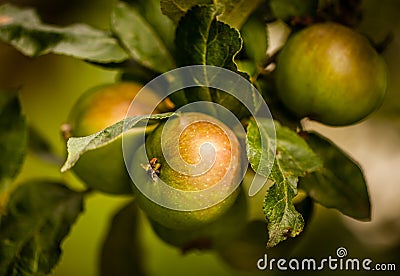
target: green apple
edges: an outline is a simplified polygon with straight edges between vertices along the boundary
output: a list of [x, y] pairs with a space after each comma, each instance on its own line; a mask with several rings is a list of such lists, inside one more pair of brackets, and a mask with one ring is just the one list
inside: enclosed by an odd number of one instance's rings
[[[148, 170], [142, 160], [137, 162], [132, 169], [133, 175], [141, 175], [147, 189], [158, 194], [164, 203], [158, 202], [146, 196], [135, 184], [134, 189], [137, 201], [139, 205], [151, 219], [167, 228], [184, 230], [196, 228], [214, 221], [230, 208], [238, 194], [238, 187], [242, 178], [241, 149], [240, 144], [234, 132], [220, 121], [206, 114], [194, 112], [187, 112], [178, 115], [159, 125], [153, 132], [148, 135], [145, 145], [148, 160], [153, 160], [153, 164], [147, 164]], [[166, 192], [157, 190], [161, 187], [159, 180], [163, 181], [166, 186], [184, 192], [183, 196], [172, 196]], [[192, 192], [206, 192], [200, 199], [194, 199]], [[206, 203], [201, 207], [192, 208], [192, 203]], [[166, 202], [173, 203], [177, 208], [170, 207], [164, 204]], [[134, 158], [139, 158], [137, 153]], [[214, 189], [211, 193], [209, 189]]]
[[152, 228], [158, 237], [165, 242], [173, 246], [180, 248], [184, 253], [195, 249], [204, 250], [220, 248], [236, 238], [244, 228], [246, 224], [248, 211], [246, 197], [243, 190], [241, 191], [232, 206], [222, 215], [216, 220], [210, 223], [201, 226], [195, 229], [184, 230], [170, 229], [152, 220], [150, 220]]
[[[77, 100], [70, 113], [68, 121], [70, 128], [70, 136], [85, 136], [90, 135], [107, 127], [125, 118], [129, 110], [129, 116], [154, 113], [151, 107], [157, 99], [153, 91], [146, 91], [148, 94], [148, 102], [143, 102], [135, 104], [135, 108], [129, 108], [133, 99], [142, 88], [142, 85], [132, 82], [120, 82], [122, 83], [109, 84], [96, 87], [86, 92]], [[131, 180], [124, 163], [122, 151], [122, 139], [120, 138], [101, 148], [85, 153], [79, 160], [73, 168], [76, 175], [84, 182], [86, 186], [102, 192], [113, 194], [132, 194]]]
[[301, 118], [307, 117], [328, 125], [337, 126], [349, 125], [358, 122], [374, 111], [381, 105], [385, 95], [387, 86], [387, 74], [385, 62], [378, 54], [365, 37], [350, 28], [335, 23], [327, 22], [313, 25], [302, 30], [292, 36], [285, 45], [278, 57], [276, 71], [276, 83], [278, 95], [284, 104], [295, 114]]

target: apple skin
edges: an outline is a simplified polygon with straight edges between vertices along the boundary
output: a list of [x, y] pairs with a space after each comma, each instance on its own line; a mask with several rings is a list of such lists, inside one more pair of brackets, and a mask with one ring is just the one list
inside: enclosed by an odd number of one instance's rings
[[[68, 121], [71, 128], [71, 136], [77, 137], [90, 135], [107, 127], [125, 118], [128, 111], [130, 116], [145, 114], [149, 114], [158, 110], [153, 111], [151, 107], [156, 97], [153, 91], [147, 91], [149, 101], [145, 103], [140, 103], [130, 110], [129, 107], [133, 99], [142, 88], [142, 85], [134, 82], [120, 82], [98, 86], [87, 91], [80, 96], [71, 110]], [[125, 166], [122, 150], [122, 138], [119, 138], [111, 143], [101, 148], [88, 152], [81, 156], [79, 160], [73, 168], [73, 172], [82, 180], [87, 187], [99, 191], [110, 194], [132, 194], [131, 180]], [[137, 135], [143, 135], [138, 132]]]
[[246, 225], [247, 215], [248, 211], [246, 197], [242, 189], [231, 207], [222, 215], [216, 220], [210, 223], [201, 226], [195, 229], [185, 230], [179, 230], [167, 228], [152, 220], [150, 220], [151, 225], [156, 235], [166, 243], [179, 248], [184, 253], [194, 250], [209, 250], [223, 247], [228, 243], [238, 237]]
[[276, 86], [279, 97], [286, 106], [290, 110], [300, 118], [306, 117], [333, 126], [341, 126], [353, 124], [363, 119], [375, 110], [382, 104], [387, 89], [387, 71], [385, 63], [365, 37], [351, 29], [336, 23], [327, 22], [315, 24], [300, 31], [292, 36], [283, 48], [278, 57], [276, 71]]
[[[134, 184], [134, 193], [139, 206], [154, 221], [167, 228], [185, 230], [197, 228], [214, 221], [223, 214], [231, 207], [237, 196], [239, 191], [238, 187], [241, 181], [241, 164], [240, 160], [241, 150], [240, 145], [234, 133], [221, 122], [205, 114], [194, 112], [180, 114], [159, 125], [147, 138], [145, 146], [148, 160], [156, 158], [160, 166], [158, 177], [169, 186], [176, 189], [186, 191], [201, 191], [212, 187], [218, 183], [223, 183], [215, 190], [202, 197], [202, 201], [210, 203], [210, 207], [205, 207], [201, 209], [187, 210], [182, 209], [178, 210], [165, 207], [151, 200]], [[170, 156], [181, 166], [188, 164], [198, 164], [202, 157], [208, 161], [215, 153], [215, 161], [209, 169], [197, 175], [188, 175], [180, 171], [178, 167], [172, 168], [165, 158], [166, 152], [173, 149], [176, 141], [180, 152]], [[142, 175], [139, 179], [145, 179], [147, 188], [156, 189], [160, 185], [146, 173], [142, 165], [136, 164], [132, 169], [133, 175]], [[172, 201], [180, 206], [193, 199], [190, 195], [176, 198], [166, 194], [161, 194], [165, 200]], [[199, 153], [200, 146], [205, 143], [211, 144], [217, 150], [213, 153], [204, 151], [201, 157]], [[163, 151], [161, 142], [163, 136], [166, 140], [166, 146]], [[144, 161], [138, 159], [136, 163]], [[139, 154], [134, 155], [137, 159]]]

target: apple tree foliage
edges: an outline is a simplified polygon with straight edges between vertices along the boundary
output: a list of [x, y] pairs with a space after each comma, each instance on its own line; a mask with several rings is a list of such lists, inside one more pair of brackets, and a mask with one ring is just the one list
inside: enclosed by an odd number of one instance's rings
[[[269, 43], [273, 40], [267, 27], [269, 23], [278, 21], [295, 31], [302, 28], [315, 18], [343, 22], [353, 10], [347, 11], [344, 15], [332, 12], [317, 1], [233, 0], [132, 0], [116, 2], [111, 12], [109, 30], [100, 30], [83, 23], [62, 27], [45, 24], [33, 9], [21, 8], [8, 4], [0, 5], [0, 39], [14, 47], [26, 56], [35, 57], [51, 53], [69, 56], [98, 66], [122, 72], [121, 78], [132, 78], [144, 84], [162, 73], [183, 65], [214, 65], [234, 71], [244, 76], [257, 87], [268, 104], [273, 116], [276, 129], [276, 151], [273, 157], [263, 154], [262, 139], [270, 139], [269, 122], [257, 122], [247, 115], [242, 120], [247, 132], [246, 142], [248, 159], [252, 168], [269, 179], [273, 183], [265, 194], [264, 205], [259, 207], [264, 210], [267, 236], [266, 245], [272, 247], [285, 240], [299, 235], [305, 227], [303, 216], [297, 211], [292, 201], [300, 189], [304, 190], [309, 198], [328, 208], [334, 208], [346, 215], [361, 220], [370, 220], [370, 203], [367, 187], [362, 171], [355, 161], [332, 142], [318, 133], [304, 131], [299, 120], [293, 117], [281, 104], [274, 93], [273, 76], [268, 68], [275, 60], [275, 53], [269, 54]], [[17, 188], [10, 188], [22, 165], [27, 150], [51, 155], [49, 147], [28, 124], [19, 104], [18, 91], [0, 91], [0, 156], [0, 193], [9, 193], [7, 204], [1, 208], [0, 227], [0, 275], [44, 275], [49, 273], [59, 260], [62, 253], [61, 243], [78, 217], [83, 211], [83, 203], [87, 192], [75, 191], [66, 183], [53, 182], [45, 179], [37, 179], [20, 183]], [[138, 252], [140, 245], [137, 228], [137, 211], [134, 201], [115, 214], [100, 258], [111, 260], [119, 267], [127, 267], [132, 274], [143, 275], [146, 270], [139, 261]], [[71, 137], [68, 142], [68, 156], [61, 171], [69, 170], [83, 153], [105, 146], [126, 131], [123, 124], [133, 128], [149, 117], [139, 116], [126, 119], [90, 136], [81, 138]], [[195, 98], [186, 91], [171, 98], [177, 106], [199, 99], [208, 99], [217, 103], [220, 99], [218, 92], [206, 88], [198, 91]], [[150, 117], [154, 123], [173, 115], [167, 113]], [[100, 269], [105, 274], [111, 269], [105, 261]], [[275, 158], [271, 173], [267, 169], [271, 157]]]

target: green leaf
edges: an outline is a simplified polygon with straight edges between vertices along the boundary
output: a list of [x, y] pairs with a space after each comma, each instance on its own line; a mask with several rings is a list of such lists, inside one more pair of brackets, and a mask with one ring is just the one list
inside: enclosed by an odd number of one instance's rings
[[273, 121], [269, 119], [261, 120], [257, 120], [251, 119], [247, 127], [246, 142], [247, 157], [248, 157], [251, 166], [254, 171], [263, 176], [268, 177], [271, 171], [275, 158], [276, 139], [275, 132], [275, 126]]
[[299, 187], [304, 190], [316, 201], [329, 208], [334, 208], [347, 215], [356, 219], [365, 220], [370, 220], [371, 216], [370, 204], [368, 192], [364, 176], [362, 171], [356, 163], [346, 154], [334, 144], [321, 135], [311, 132], [304, 137], [310, 146], [324, 162], [324, 167], [315, 172], [300, 179]]
[[118, 41], [106, 32], [98, 30], [83, 24], [76, 24], [65, 27], [57, 27], [41, 23], [36, 13], [31, 9], [21, 9], [8, 4], [0, 6], [0, 37], [4, 42], [9, 43], [24, 54], [31, 57], [51, 53], [61, 54], [93, 62], [106, 63], [125, 61], [128, 57], [125, 51], [119, 46]]
[[62, 184], [45, 181], [33, 181], [20, 185], [11, 195], [7, 207], [7, 214], [1, 218], [0, 227], [0, 275], [45, 275], [49, 274], [58, 261], [62, 252], [60, 245], [63, 240], [69, 232], [72, 225], [76, 220], [83, 208], [83, 194], [70, 190]]
[[269, 178], [274, 181], [274, 185], [269, 188], [266, 195], [263, 208], [268, 222], [269, 239], [267, 245], [268, 247], [272, 247], [289, 237], [294, 237], [300, 233], [304, 226], [304, 221], [300, 213], [296, 211], [292, 202], [293, 197], [297, 194], [297, 187], [298, 177], [304, 176], [321, 168], [322, 162], [303, 139], [295, 132], [275, 122], [276, 127], [277, 145], [275, 163]]
[[141, 126], [141, 123], [145, 122], [149, 119], [154, 120], [161, 120], [169, 117], [173, 115], [173, 113], [163, 113], [165, 114], [148, 115], [144, 115], [129, 117], [122, 120], [98, 132], [88, 136], [82, 137], [72, 137], [68, 139], [67, 146], [68, 156], [66, 161], [61, 169], [61, 172], [64, 172], [72, 168], [79, 159], [81, 155], [88, 151], [97, 149], [106, 145], [114, 141], [125, 132], [135, 127]]
[[236, 29], [232, 28], [225, 24], [216, 20], [216, 16], [221, 12], [215, 5], [205, 5], [201, 6], [196, 6], [189, 10], [180, 22], [177, 28], [175, 41], [178, 55], [178, 65], [182, 66], [198, 64], [203, 65], [212, 65], [221, 67], [236, 71], [236, 66], [234, 63], [234, 57], [240, 50], [242, 46], [242, 41], [239, 33]]
[[246, 0], [216, 0], [215, 2], [224, 6], [224, 10], [222, 14], [217, 19], [235, 28], [240, 29], [241, 27], [247, 19], [250, 14], [264, 1], [262, 0], [250, 0], [252, 1]]
[[270, 0], [270, 5], [273, 12], [278, 19], [286, 20], [293, 16], [314, 15], [318, 7], [318, 0]]
[[275, 183], [269, 188], [265, 197], [263, 209], [268, 223], [267, 225], [269, 238], [268, 237], [267, 247], [272, 247], [289, 237], [294, 237], [303, 231], [304, 224], [304, 220], [302, 216], [295, 208], [292, 202], [293, 197], [297, 194], [297, 185], [298, 177], [285, 175], [285, 171], [280, 166], [280, 162], [276, 162], [272, 170], [270, 177]]
[[[241, 49], [242, 45], [242, 40], [238, 31], [224, 23], [217, 21], [216, 17], [222, 11], [215, 5], [203, 5], [194, 7], [187, 12], [185, 16], [181, 19], [177, 28], [175, 41], [176, 45], [177, 59], [178, 66], [195, 65], [211, 65], [225, 68], [242, 75], [237, 69], [234, 58]], [[204, 86], [185, 89], [184, 93], [180, 92], [179, 96], [172, 94], [171, 99], [177, 105], [187, 102], [204, 101], [210, 101], [221, 105], [229, 109], [240, 119], [246, 115], [247, 110], [242, 103], [233, 96], [223, 91], [217, 90]], [[204, 81], [211, 83], [211, 79], [219, 77], [215, 75], [208, 75], [206, 70], [203, 77]], [[258, 98], [254, 95], [256, 91], [252, 90], [246, 95], [252, 99]]]
[[[258, 85], [256, 81], [259, 74], [259, 68], [256, 63], [255, 63], [251, 60], [247, 59], [245, 60], [236, 60], [235, 62], [237, 66], [238, 70], [238, 71], [243, 72], [249, 76], [249, 78], [254, 85]], [[260, 91], [258, 88], [257, 89]]]
[[144, 66], [161, 73], [173, 69], [175, 66], [174, 61], [169, 51], [164, 43], [157, 33], [153, 28], [140, 13], [139, 11], [122, 2], [117, 2], [113, 10], [111, 17], [111, 26], [113, 33], [117, 36], [121, 43], [127, 50], [133, 59]]
[[279, 169], [287, 176], [293, 176], [295, 177], [304, 176], [321, 168], [323, 164], [321, 160], [309, 146], [303, 138], [299, 136], [299, 134], [288, 128], [280, 125], [279, 123], [275, 121], [277, 144], [277, 149], [275, 161], [279, 165]]
[[246, 0], [161, 0], [161, 6], [162, 12], [166, 15], [173, 21], [177, 24], [180, 20], [192, 7], [200, 5], [214, 4], [219, 6], [222, 9], [220, 14], [217, 19], [231, 26], [239, 29], [246, 20], [249, 15], [258, 7], [263, 0], [254, 0], [250, 1]]
[[177, 24], [181, 18], [185, 15], [188, 10], [194, 6], [198, 5], [207, 4], [212, 4], [214, 0], [162, 0], [160, 1], [162, 13], [169, 17], [171, 20]]
[[25, 118], [21, 113], [21, 107], [17, 94], [6, 91], [0, 91], [0, 127], [1, 131], [0, 138], [0, 191], [7, 188], [20, 171], [25, 156], [27, 145], [27, 127]]
[[159, 36], [164, 42], [168, 49], [174, 49], [174, 44], [175, 30], [176, 26], [172, 20], [163, 14], [161, 8], [160, 4], [160, 0], [125, 0], [129, 5], [138, 11], [143, 17], [152, 27]]
[[112, 220], [107, 236], [102, 246], [100, 261], [100, 276], [111, 276], [115, 275], [124, 276], [135, 275], [140, 276], [147, 275], [144, 266], [144, 259], [142, 245], [139, 233], [139, 224], [140, 216], [139, 210], [135, 202], [131, 202], [116, 213]]
[[274, 129], [270, 120], [266, 120], [258, 121], [250, 120], [248, 128], [247, 139], [247, 151], [250, 164], [253, 169], [260, 174], [272, 180], [275, 183], [269, 188], [265, 197], [263, 209], [268, 223], [269, 240], [267, 246], [272, 247], [289, 237], [293, 237], [299, 234], [302, 230], [304, 226], [304, 221], [300, 213], [297, 212], [292, 202], [293, 197], [297, 194], [297, 187], [298, 177], [317, 170], [322, 166], [322, 162], [301, 137], [295, 132], [275, 122], [276, 136], [276, 149], [275, 162], [269, 175], [273, 153], [270, 149], [274, 149], [272, 142], [275, 142]]
[[263, 19], [258, 16], [251, 16], [246, 22], [243, 26], [241, 30], [241, 34], [243, 38], [243, 45], [246, 56], [253, 60], [257, 65], [262, 66], [267, 58], [268, 39], [267, 32], [266, 24]]

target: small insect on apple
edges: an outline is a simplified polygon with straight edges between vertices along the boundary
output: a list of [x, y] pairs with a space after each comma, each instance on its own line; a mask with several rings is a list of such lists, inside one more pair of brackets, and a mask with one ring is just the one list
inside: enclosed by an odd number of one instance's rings
[[156, 161], [159, 160], [155, 157], [153, 157], [149, 162], [148, 164], [141, 164], [141, 166], [147, 173], [152, 179], [153, 181], [157, 181], [159, 173], [160, 173], [161, 164]]

